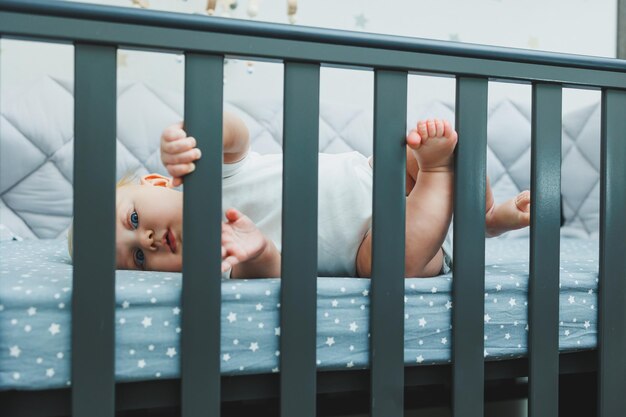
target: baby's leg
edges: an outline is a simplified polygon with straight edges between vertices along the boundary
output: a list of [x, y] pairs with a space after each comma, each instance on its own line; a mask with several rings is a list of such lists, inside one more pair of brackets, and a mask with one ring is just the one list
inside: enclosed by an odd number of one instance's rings
[[[415, 180], [415, 185], [408, 194], [406, 204], [405, 276], [416, 277], [435, 276], [441, 271], [443, 259], [441, 247], [445, 238], [452, 214], [453, 196], [453, 152], [457, 142], [457, 134], [448, 123], [440, 120], [431, 120], [418, 123], [417, 130], [411, 131], [407, 137], [407, 144], [419, 167]], [[357, 257], [357, 271], [360, 276], [371, 276], [371, 233], [367, 234], [359, 250]], [[407, 170], [418, 169], [407, 164]]]
[[[495, 202], [489, 180], [489, 176], [486, 179], [486, 237], [495, 237], [509, 231], [518, 229], [529, 226], [530, 220], [530, 194], [528, 190], [523, 191], [516, 196], [500, 204], [495, 204]], [[418, 163], [410, 147], [407, 146], [407, 152], [406, 195], [408, 196], [413, 188], [415, 187], [419, 169]]]

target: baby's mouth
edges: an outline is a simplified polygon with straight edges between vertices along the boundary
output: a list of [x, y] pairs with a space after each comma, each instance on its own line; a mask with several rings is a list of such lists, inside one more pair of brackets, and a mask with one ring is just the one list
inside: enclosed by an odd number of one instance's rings
[[172, 252], [173, 253], [175, 253], [176, 249], [176, 239], [173, 232], [169, 229], [168, 228], [166, 235], [166, 240], [167, 244]]

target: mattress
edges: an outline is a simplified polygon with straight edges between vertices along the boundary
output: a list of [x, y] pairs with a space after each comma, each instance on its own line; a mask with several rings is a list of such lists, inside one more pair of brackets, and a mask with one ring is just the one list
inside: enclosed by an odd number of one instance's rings
[[[0, 390], [36, 390], [70, 386], [72, 269], [64, 240], [31, 240], [0, 243]], [[115, 352], [117, 381], [131, 381], [174, 378], [180, 375], [181, 274], [133, 271], [118, 271], [116, 275]], [[280, 304], [280, 282], [277, 278], [252, 280], [226, 280], [222, 282], [221, 351], [221, 372], [229, 375], [279, 372]], [[486, 242], [485, 298], [485, 360], [499, 360], [525, 356], [527, 343], [528, 240], [523, 239], [493, 239]], [[317, 341], [317, 365], [320, 370], [357, 369], [368, 367], [369, 295], [370, 281], [366, 279], [342, 278], [318, 278]], [[596, 304], [598, 241], [564, 238], [561, 242], [560, 313], [559, 344], [561, 351], [592, 349], [596, 344]], [[404, 357], [407, 367], [451, 362], [451, 275], [444, 275], [434, 278], [405, 280], [405, 340]]]

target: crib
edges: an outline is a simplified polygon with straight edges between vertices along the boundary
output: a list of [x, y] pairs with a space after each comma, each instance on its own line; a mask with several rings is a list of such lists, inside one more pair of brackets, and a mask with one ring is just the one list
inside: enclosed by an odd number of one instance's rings
[[[310, 416], [341, 412], [347, 401], [369, 405], [371, 416], [397, 417], [422, 394], [451, 402], [454, 416], [483, 416], [485, 396], [528, 395], [530, 416], [566, 414], [563, 398], [581, 395], [581, 384], [598, 393], [589, 398], [585, 407], [603, 417], [622, 415], [626, 405], [623, 389], [626, 384], [626, 294], [625, 219], [621, 211], [626, 207], [626, 116], [626, 65], [625, 61], [299, 27], [62, 2], [1, 0], [0, 5], [0, 37], [68, 43], [75, 45], [74, 262], [72, 301], [72, 388], [31, 391], [0, 391], [0, 414], [6, 416], [63, 415], [103, 417], [138, 409], [179, 408], [183, 416], [228, 414], [232, 404], [251, 401], [259, 415]], [[185, 117], [187, 132], [197, 138], [204, 160], [185, 181], [184, 208], [186, 248], [184, 259], [182, 296], [181, 379], [116, 383], [114, 371], [115, 258], [114, 243], [115, 199], [116, 53], [118, 47], [185, 53]], [[221, 200], [205, 189], [221, 190], [223, 70], [224, 56], [251, 57], [284, 63], [284, 99], [283, 244], [280, 289], [280, 373], [223, 377], [220, 372], [221, 261], [219, 257]], [[374, 140], [373, 257], [370, 302], [370, 369], [316, 372], [317, 212], [317, 169], [320, 65], [370, 68], [375, 73]], [[456, 77], [456, 128], [460, 136], [473, 139], [458, 143], [455, 163], [454, 248], [451, 364], [405, 367], [403, 359], [404, 279], [404, 206], [406, 93], [408, 72]], [[528, 300], [528, 358], [484, 362], [485, 191], [487, 131], [487, 87], [490, 80], [532, 84], [532, 134], [530, 258]], [[560, 354], [558, 345], [562, 87], [590, 88], [602, 91], [600, 240], [597, 350]], [[432, 387], [447, 387], [443, 394]], [[518, 381], [527, 375], [528, 385]]]

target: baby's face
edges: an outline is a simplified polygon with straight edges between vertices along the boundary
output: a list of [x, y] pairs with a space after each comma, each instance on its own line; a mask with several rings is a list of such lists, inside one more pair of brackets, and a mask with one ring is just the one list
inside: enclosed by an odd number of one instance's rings
[[147, 185], [126, 185], [117, 189], [116, 202], [116, 264], [118, 269], [130, 269], [168, 271], [182, 271], [182, 219], [183, 197], [182, 193], [169, 188]]

